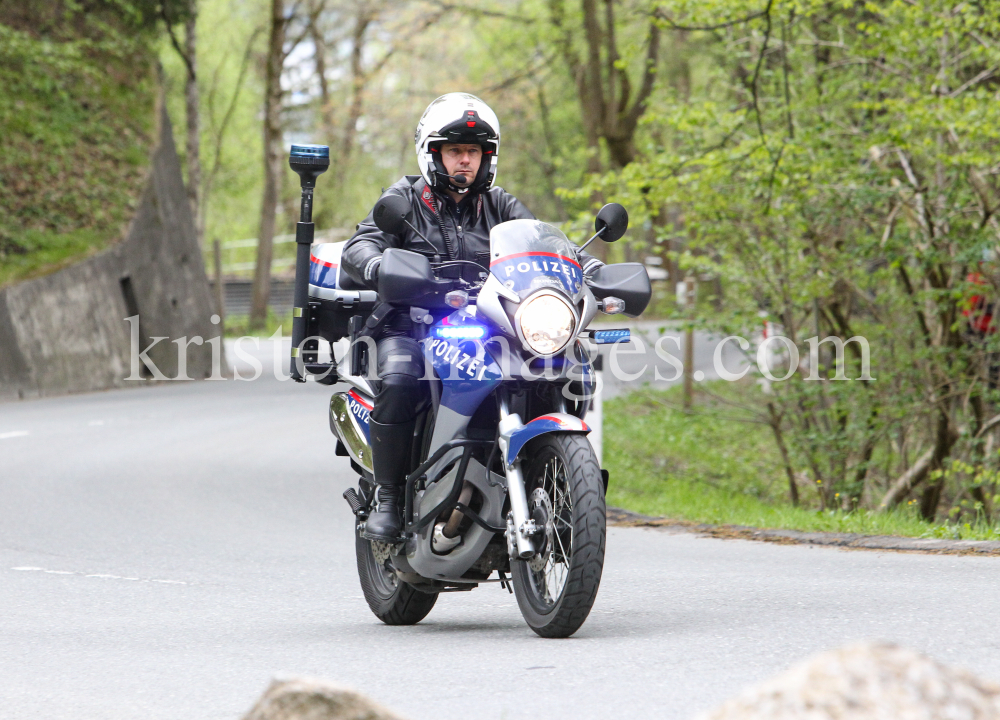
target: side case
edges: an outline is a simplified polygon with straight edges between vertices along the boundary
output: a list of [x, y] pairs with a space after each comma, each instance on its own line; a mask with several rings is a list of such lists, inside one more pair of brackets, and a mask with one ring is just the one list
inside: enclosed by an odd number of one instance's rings
[[341, 268], [341, 255], [347, 241], [313, 245], [310, 260], [309, 296], [311, 309], [309, 326], [311, 335], [318, 335], [331, 343], [349, 336], [349, 321], [352, 316], [359, 315], [365, 318], [371, 313], [377, 301], [377, 293], [355, 283]]

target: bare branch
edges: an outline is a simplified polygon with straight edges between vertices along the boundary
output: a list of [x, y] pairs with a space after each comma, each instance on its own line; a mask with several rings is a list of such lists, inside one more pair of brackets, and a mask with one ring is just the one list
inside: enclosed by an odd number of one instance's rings
[[658, 26], [654, 21], [650, 26], [649, 36], [642, 84], [634, 102], [626, 117], [626, 121], [631, 127], [636, 124], [646, 108], [646, 103], [654, 88], [657, 73], [659, 48], [660, 31]]
[[978, 440], [988, 432], [998, 425], [1000, 425], [1000, 415], [996, 415], [986, 422], [975, 435], [974, 440]]
[[263, 31], [263, 27], [257, 27], [248, 40], [235, 86], [230, 102], [215, 137], [216, 149], [213, 166], [206, 179], [203, 194], [203, 207], [207, 205], [210, 191], [222, 163], [222, 141], [228, 126], [234, 114], [236, 106], [249, 66], [252, 55], [253, 46], [257, 38]]
[[[317, 22], [319, 17], [325, 9], [325, 0], [321, 0], [311, 6], [308, 14], [306, 18], [301, 32], [289, 41], [286, 42], [286, 48], [283, 53], [283, 57], [282, 61], [289, 56], [296, 47], [311, 33], [313, 25]], [[285, 20], [286, 25], [290, 26], [293, 20], [295, 20], [298, 13], [299, 5], [297, 2], [292, 8]]]
[[880, 246], [884, 247], [886, 243], [893, 235], [895, 227], [895, 222], [898, 212], [902, 205], [897, 203], [893, 205], [891, 210], [887, 218], [885, 226], [880, 242]]
[[184, 63], [187, 69], [188, 79], [195, 80], [195, 71], [192, 60], [188, 56], [182, 49], [173, 29], [173, 23], [169, 17], [166, 3], [162, 3], [160, 7], [161, 12], [161, 16], [167, 29], [172, 45]]
[[406, 46], [411, 39], [423, 32], [443, 17], [445, 10], [439, 13], [426, 16], [420, 24], [416, 25], [387, 51], [379, 61], [364, 73], [366, 80], [377, 74], [384, 68], [387, 63], [401, 47]]
[[701, 26], [691, 25], [680, 25], [664, 14], [663, 8], [658, 8], [654, 13], [654, 17], [669, 26], [671, 29], [681, 31], [710, 31], [722, 29], [746, 23], [766, 15], [769, 13], [772, 3], [770, 0], [764, 10], [756, 12], [738, 19], [713, 25], [705, 25]]
[[947, 96], [953, 99], [969, 88], [990, 77], [1000, 68], [1000, 66], [995, 66], [983, 71], [957, 88]]
[[893, 483], [881, 502], [878, 509], [884, 511], [892, 508], [896, 505], [917, 485], [925, 479], [935, 453], [935, 448], [931, 447], [919, 458], [917, 462]]
[[525, 24], [533, 24], [539, 19], [532, 17], [528, 17], [492, 10], [488, 10], [483, 8], [470, 5], [444, 2], [441, 0], [433, 0], [433, 4], [439, 7], [443, 11], [455, 11], [467, 14], [476, 17], [489, 17], [502, 19]]
[[487, 94], [508, 88], [523, 80], [533, 78], [540, 72], [546, 69], [554, 59], [554, 55], [547, 57], [543, 57], [541, 62], [521, 72], [506, 78], [499, 82], [484, 89], [482, 92]]
[[750, 87], [752, 95], [753, 106], [756, 116], [759, 133], [762, 141], [765, 141], [766, 137], [764, 130], [759, 106], [758, 89], [757, 84], [764, 57], [767, 51], [771, 32], [771, 20], [770, 11], [773, 4], [773, 0], [768, 0], [768, 3], [763, 14], [766, 20], [766, 24], [762, 46], [760, 51], [752, 78], [750, 82]]
[[[782, 23], [782, 56], [784, 87], [784, 96], [786, 109], [788, 133], [788, 138], [794, 138], [794, 127], [791, 107], [789, 78], [790, 72], [788, 58], [786, 35], [787, 27], [787, 23]], [[789, 21], [792, 21], [790, 16]]]

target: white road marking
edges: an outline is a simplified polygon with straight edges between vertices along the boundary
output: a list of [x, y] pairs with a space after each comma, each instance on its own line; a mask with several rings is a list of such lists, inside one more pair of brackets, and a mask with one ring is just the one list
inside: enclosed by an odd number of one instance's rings
[[88, 422], [88, 426], [100, 426], [104, 425], [104, 421], [102, 420], [94, 420]]
[[88, 578], [107, 579], [167, 584], [188, 585], [191, 583], [181, 581], [150, 578], [127, 577], [110, 574], [88, 574], [80, 572], [70, 571], [52, 570], [38, 567], [28, 566], [11, 567], [11, 571], [36, 572], [41, 572], [46, 574], [63, 575], [73, 575]]
[[12, 432], [0, 433], [0, 440], [21, 437], [29, 435], [29, 431], [10, 431]]

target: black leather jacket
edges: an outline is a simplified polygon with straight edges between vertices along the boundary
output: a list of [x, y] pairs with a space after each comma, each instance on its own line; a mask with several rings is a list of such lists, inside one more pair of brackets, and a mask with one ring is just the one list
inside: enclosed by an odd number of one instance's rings
[[[457, 259], [477, 262], [487, 269], [489, 264], [489, 232], [495, 225], [512, 219], [535, 219], [529, 210], [511, 194], [496, 186], [487, 192], [468, 196], [457, 205], [446, 193], [438, 193], [427, 187], [421, 176], [405, 176], [385, 191], [403, 196], [413, 209], [411, 224], [427, 238], [427, 242], [409, 228], [400, 236], [385, 233], [378, 229], [370, 212], [345, 247], [341, 259], [342, 267], [352, 279], [366, 287], [377, 290], [373, 275], [385, 248], [400, 248], [421, 253], [433, 260], [436, 254], [442, 260]], [[582, 252], [579, 256], [584, 274], [588, 274], [601, 265], [600, 261]]]

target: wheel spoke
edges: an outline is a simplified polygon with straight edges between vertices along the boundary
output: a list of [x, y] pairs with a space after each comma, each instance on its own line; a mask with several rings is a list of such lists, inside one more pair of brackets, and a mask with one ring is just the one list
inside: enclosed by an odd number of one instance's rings
[[[553, 533], [554, 538], [555, 538], [559, 545], [560, 551], [564, 560], [568, 563], [571, 556], [567, 553], [560, 536], [558, 533]], [[572, 541], [571, 543], [570, 543], [572, 548]]]
[[545, 461], [532, 486], [543, 491], [548, 515], [547, 537], [548, 541], [544, 559], [540, 567], [536, 564], [529, 568], [529, 573], [538, 598], [544, 605], [552, 605], [558, 601], [568, 580], [574, 534], [572, 522], [573, 507], [565, 463], [557, 456], [551, 456]]

